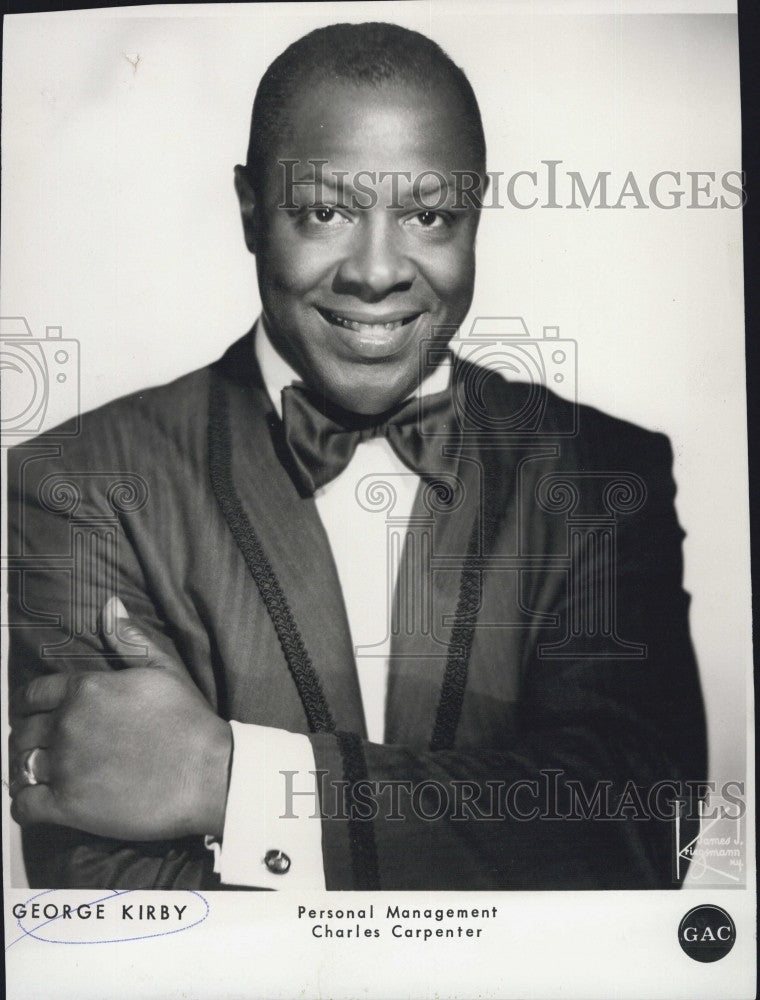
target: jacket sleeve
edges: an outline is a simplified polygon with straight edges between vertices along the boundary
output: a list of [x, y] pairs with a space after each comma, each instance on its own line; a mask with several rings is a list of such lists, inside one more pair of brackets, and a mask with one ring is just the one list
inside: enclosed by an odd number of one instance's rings
[[[99, 612], [109, 596], [115, 592], [161, 647], [177, 656], [173, 637], [162, 623], [152, 601], [129, 536], [128, 519], [140, 507], [144, 485], [137, 474], [119, 472], [96, 471], [81, 447], [45, 439], [10, 450], [8, 466], [9, 629], [10, 633], [9, 684], [12, 691], [41, 673], [107, 670], [123, 667], [122, 663], [105, 653], [100, 634]], [[22, 833], [25, 866], [30, 885], [35, 888], [212, 888], [219, 883], [213, 872], [213, 859], [200, 837], [170, 842], [120, 842], [57, 826], [39, 825], [25, 828]]]
[[[706, 777], [705, 723], [699, 681], [688, 629], [688, 597], [681, 588], [683, 533], [676, 520], [670, 446], [663, 436], [649, 435], [645, 499], [637, 511], [619, 522], [615, 563], [617, 607], [613, 611], [620, 636], [646, 640], [640, 658], [595, 657], [547, 658], [541, 647], [557, 640], [557, 632], [538, 625], [524, 629], [519, 692], [514, 709], [517, 723], [497, 746], [453, 745], [444, 751], [417, 746], [372, 744], [346, 734], [312, 736], [317, 768], [322, 772], [323, 846], [327, 888], [460, 889], [575, 889], [676, 888], [673, 800]], [[546, 575], [531, 594], [531, 607], [556, 614], [565, 625], [573, 612], [566, 586]], [[590, 594], [603, 570], [601, 549], [587, 550], [573, 564], [575, 585]]]

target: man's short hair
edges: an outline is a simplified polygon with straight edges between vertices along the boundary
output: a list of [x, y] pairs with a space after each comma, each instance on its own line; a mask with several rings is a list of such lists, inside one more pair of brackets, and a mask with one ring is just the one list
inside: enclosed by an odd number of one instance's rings
[[247, 160], [247, 168], [254, 189], [261, 193], [266, 165], [272, 149], [287, 127], [287, 108], [296, 93], [306, 86], [325, 81], [344, 81], [352, 84], [379, 87], [387, 83], [399, 82], [424, 88], [447, 87], [460, 97], [460, 107], [452, 106], [452, 114], [460, 117], [463, 142], [470, 145], [473, 155], [472, 169], [484, 176], [485, 170], [486, 147], [480, 111], [473, 89], [462, 69], [455, 64], [439, 45], [423, 34], [391, 23], [367, 22], [363, 23], [339, 23], [316, 29], [294, 42], [271, 63], [261, 80], [254, 100]]

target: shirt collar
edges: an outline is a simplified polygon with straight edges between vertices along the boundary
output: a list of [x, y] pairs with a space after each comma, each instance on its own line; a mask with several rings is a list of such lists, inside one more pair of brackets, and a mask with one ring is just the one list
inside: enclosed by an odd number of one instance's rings
[[[285, 387], [302, 380], [298, 374], [276, 350], [270, 339], [263, 316], [259, 316], [254, 329], [254, 348], [255, 356], [260, 368], [265, 387], [278, 416], [282, 417], [282, 409], [281, 392]], [[408, 398], [423, 396], [445, 391], [450, 384], [452, 365], [451, 354], [429, 374]]]

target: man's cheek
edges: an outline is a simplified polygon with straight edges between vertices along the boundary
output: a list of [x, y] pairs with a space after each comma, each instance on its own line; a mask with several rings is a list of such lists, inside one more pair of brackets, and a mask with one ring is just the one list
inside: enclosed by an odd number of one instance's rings
[[282, 289], [296, 295], [313, 289], [329, 277], [331, 261], [317, 250], [306, 253], [300, 245], [290, 248], [286, 246], [273, 252], [269, 259], [268, 277]]
[[457, 300], [472, 293], [474, 284], [475, 268], [474, 252], [468, 248], [461, 248], [454, 246], [419, 262], [419, 268], [425, 275], [430, 286], [443, 301]]

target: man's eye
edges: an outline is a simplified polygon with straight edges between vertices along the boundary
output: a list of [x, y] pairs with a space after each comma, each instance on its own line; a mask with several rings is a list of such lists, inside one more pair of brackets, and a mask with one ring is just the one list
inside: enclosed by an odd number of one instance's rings
[[321, 206], [308, 210], [305, 214], [305, 218], [308, 223], [325, 227], [346, 224], [349, 220], [334, 208], [327, 206]]
[[407, 220], [408, 224], [425, 228], [441, 228], [447, 224], [447, 219], [443, 214], [437, 211], [430, 210], [426, 210], [416, 214]]

